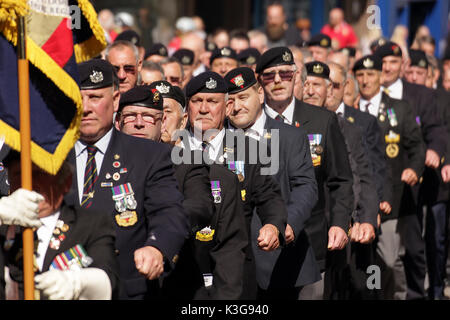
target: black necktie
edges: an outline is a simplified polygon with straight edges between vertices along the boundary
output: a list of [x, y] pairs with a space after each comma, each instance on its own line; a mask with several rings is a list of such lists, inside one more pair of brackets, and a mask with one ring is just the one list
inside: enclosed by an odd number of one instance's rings
[[97, 169], [96, 165], [95, 156], [97, 149], [95, 146], [88, 145], [87, 148], [88, 156], [85, 169], [84, 181], [82, 201], [81, 206], [85, 208], [89, 208], [92, 205], [94, 193], [94, 185], [98, 177], [97, 173]]

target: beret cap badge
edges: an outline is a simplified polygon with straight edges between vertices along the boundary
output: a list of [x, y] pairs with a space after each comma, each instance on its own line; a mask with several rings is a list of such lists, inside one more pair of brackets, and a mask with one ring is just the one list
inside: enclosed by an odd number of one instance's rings
[[216, 88], [217, 86], [217, 81], [211, 78], [205, 83], [206, 88], [211, 90]]
[[170, 90], [170, 87], [162, 83], [161, 85], [156, 86], [156, 89], [162, 94], [168, 94]]
[[292, 58], [290, 53], [286, 51], [282, 56], [283, 61], [288, 62], [289, 62], [293, 59]]
[[232, 79], [231, 78], [231, 82], [235, 84], [237, 86], [242, 88], [244, 86], [245, 82], [245, 80], [243, 78], [242, 74], [240, 74], [238, 75]]
[[320, 45], [324, 47], [328, 46], [328, 40], [325, 38], [320, 41]]
[[372, 68], [374, 66], [374, 62], [370, 59], [368, 58], [363, 61], [363, 66], [366, 68]]
[[185, 64], [189, 64], [191, 60], [190, 59], [188, 56], [183, 56], [181, 60], [182, 63]]
[[421, 59], [418, 64], [419, 67], [425, 68], [426, 66], [426, 61], [422, 59]]
[[162, 46], [159, 50], [159, 54], [162, 56], [168, 55], [167, 54], [167, 52], [165, 48], [163, 47]]
[[247, 64], [251, 65], [255, 63], [256, 62], [256, 58], [252, 56], [249, 56], [246, 61]]
[[97, 71], [93, 70], [91, 76], [90, 74], [90, 79], [92, 83], [97, 83], [102, 82], [104, 78], [103, 77], [103, 73], [101, 71]]
[[323, 72], [323, 67], [319, 64], [317, 64], [313, 66], [313, 73], [320, 74], [324, 73]]
[[159, 102], [160, 98], [160, 94], [158, 90], [156, 89], [151, 89], [151, 90], [153, 94], [153, 102], [155, 103]]
[[221, 51], [221, 55], [226, 56], [230, 56], [231, 52], [230, 49], [229, 49], [225, 47], [226, 48], [222, 48]]

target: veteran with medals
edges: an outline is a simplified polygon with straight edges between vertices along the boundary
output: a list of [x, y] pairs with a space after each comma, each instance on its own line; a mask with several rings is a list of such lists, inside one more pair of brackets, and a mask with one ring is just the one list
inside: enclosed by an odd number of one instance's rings
[[387, 161], [387, 173], [383, 197], [392, 207], [390, 213], [381, 213], [381, 233], [378, 237], [377, 248], [377, 253], [386, 266], [382, 269], [382, 283], [384, 299], [406, 299], [406, 279], [402, 259], [404, 252], [404, 245], [400, 238], [400, 227], [402, 229], [401, 212], [414, 210], [414, 206], [418, 205], [412, 194], [411, 187], [418, 183], [424, 169], [425, 157], [425, 146], [420, 129], [414, 118], [414, 112], [406, 102], [391, 98], [381, 90], [380, 80], [382, 67], [381, 58], [375, 55], [368, 55], [356, 61], [353, 70], [359, 85], [361, 97], [359, 104], [360, 110], [371, 114], [378, 118], [378, 123], [385, 142], [385, 150]]
[[[114, 222], [116, 237], [115, 248], [120, 267], [120, 299], [143, 299], [149, 297], [157, 283], [150, 281], [173, 269], [179, 252], [188, 234], [188, 218], [182, 206], [183, 197], [177, 187], [168, 146], [146, 139], [134, 137], [117, 131], [113, 126], [113, 113], [118, 111], [120, 98], [114, 69], [107, 61], [96, 59], [79, 64], [81, 94], [83, 98], [83, 115], [80, 128], [80, 138], [67, 158], [76, 166], [76, 177], [73, 181], [71, 193], [66, 197], [67, 201], [84, 208], [100, 210]], [[158, 91], [138, 88], [140, 94], [138, 104], [152, 104], [152, 109], [145, 114], [130, 110], [128, 116], [138, 118], [141, 125], [128, 128], [131, 133], [140, 133], [139, 126], [156, 124], [161, 113], [163, 100]], [[153, 134], [160, 135], [160, 131], [154, 129]], [[125, 92], [122, 98], [126, 99], [130, 95]]]

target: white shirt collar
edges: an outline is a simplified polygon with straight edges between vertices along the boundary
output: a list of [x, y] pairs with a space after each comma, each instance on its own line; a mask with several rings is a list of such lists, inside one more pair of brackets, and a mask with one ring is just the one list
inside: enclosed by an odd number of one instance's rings
[[42, 225], [37, 231], [37, 236], [39, 240], [38, 245], [36, 259], [37, 264], [40, 270], [42, 271], [44, 260], [46, 253], [48, 247], [55, 227], [60, 215], [60, 211], [58, 211], [46, 217], [40, 218]]
[[[225, 128], [222, 128], [222, 130], [218, 132], [218, 133], [213, 139], [209, 141], [208, 146], [208, 154], [210, 158], [211, 159], [215, 160], [217, 157], [225, 135]], [[189, 137], [189, 141], [191, 150], [203, 150], [203, 149], [202, 145], [203, 141], [199, 139], [191, 132], [191, 134]]]
[[246, 130], [245, 131], [246, 136], [248, 136], [254, 139], [258, 140], [263, 136], [264, 132], [264, 128], [266, 120], [266, 116], [264, 111], [262, 111], [260, 116], [259, 117], [251, 127]]
[[382, 91], [380, 88], [380, 91], [373, 97], [369, 100], [367, 100], [362, 97], [360, 99], [359, 105], [361, 111], [366, 112], [366, 106], [370, 101], [371, 105], [369, 107], [369, 113], [375, 116], [376, 117], [378, 116], [378, 112], [379, 106], [381, 102], [382, 96]]
[[344, 118], [345, 114], [345, 106], [344, 102], [341, 102], [341, 103], [335, 112], [337, 113], [335, 114], [337, 114], [341, 113]]
[[[94, 144], [97, 148], [102, 154], [105, 154], [111, 138], [113, 129], [112, 127], [103, 137]], [[79, 140], [75, 143], [75, 153], [77, 158], [81, 153], [85, 151], [87, 147], [87, 144]]]
[[[284, 123], [291, 125], [292, 125], [293, 120], [293, 116], [295, 108], [295, 99], [293, 96], [292, 99], [290, 103], [281, 115], [284, 119]], [[268, 115], [272, 118], [275, 119], [275, 117], [280, 114], [265, 103], [265, 110]]]
[[399, 77], [396, 81], [389, 86], [387, 87], [388, 91], [388, 95], [392, 98], [397, 99], [402, 99], [403, 91], [403, 84], [400, 78]]

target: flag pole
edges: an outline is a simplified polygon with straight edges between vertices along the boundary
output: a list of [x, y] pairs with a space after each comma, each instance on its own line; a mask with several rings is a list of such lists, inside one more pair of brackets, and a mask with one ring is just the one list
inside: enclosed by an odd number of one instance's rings
[[[22, 188], [32, 191], [32, 175], [31, 152], [30, 106], [29, 83], [29, 66], [26, 54], [26, 30], [25, 19], [22, 15], [19, 19], [18, 46], [18, 78], [19, 100], [20, 127], [21, 161], [21, 180]], [[34, 272], [33, 267], [34, 243], [33, 230], [30, 228], [25, 228], [23, 232], [23, 263], [24, 285], [24, 300], [34, 300]]]

